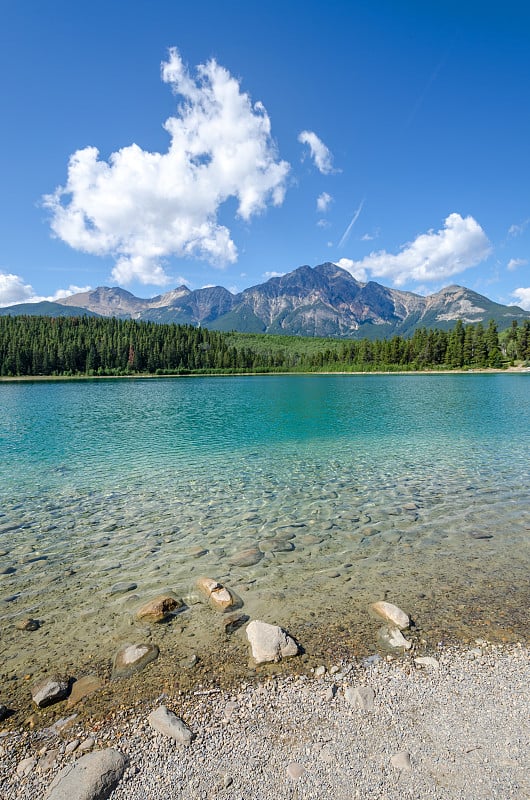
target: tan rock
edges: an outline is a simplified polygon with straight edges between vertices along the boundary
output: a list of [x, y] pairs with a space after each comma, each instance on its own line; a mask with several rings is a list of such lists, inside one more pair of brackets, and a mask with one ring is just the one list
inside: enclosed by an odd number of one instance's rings
[[242, 605], [240, 598], [227, 588], [213, 579], [208, 577], [201, 577], [197, 579], [196, 586], [209, 601], [212, 607], [217, 610], [222, 612], [234, 609]]
[[66, 708], [70, 709], [87, 696], [103, 687], [103, 683], [97, 675], [88, 675], [80, 678], [74, 682], [72, 687], [71, 692], [66, 704]]
[[183, 606], [183, 602], [172, 595], [167, 594], [158, 596], [154, 598], [142, 606], [137, 612], [137, 618], [149, 622], [160, 622], [166, 619], [169, 614]]
[[410, 620], [407, 614], [394, 604], [383, 601], [378, 601], [380, 602], [373, 603], [371, 607], [374, 612], [384, 620], [393, 624], [402, 630], [408, 628], [410, 625]]

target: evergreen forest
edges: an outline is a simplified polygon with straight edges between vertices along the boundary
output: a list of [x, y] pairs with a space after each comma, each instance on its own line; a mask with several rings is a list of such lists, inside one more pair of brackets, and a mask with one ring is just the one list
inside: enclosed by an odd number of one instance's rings
[[0, 376], [116, 376], [140, 374], [177, 375], [212, 373], [353, 371], [377, 371], [502, 368], [512, 363], [530, 361], [530, 319], [520, 324], [514, 320], [511, 327], [499, 334], [493, 320], [486, 327], [481, 323], [463, 325], [459, 320], [451, 331], [418, 328], [410, 338], [396, 336], [387, 340], [337, 340], [261, 334], [223, 333], [193, 326], [95, 317], [68, 317], [0, 316]]

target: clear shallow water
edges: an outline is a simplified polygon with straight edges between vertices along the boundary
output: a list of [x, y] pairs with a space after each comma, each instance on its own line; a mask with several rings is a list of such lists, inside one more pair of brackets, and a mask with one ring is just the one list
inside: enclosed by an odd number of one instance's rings
[[[411, 613], [429, 642], [444, 636], [521, 636], [528, 600], [530, 505], [530, 375], [469, 375], [289, 376], [0, 383], [0, 619], [2, 646], [0, 673], [11, 678], [48, 668], [78, 669], [92, 663], [108, 663], [120, 643], [150, 637], [175, 658], [222, 648], [220, 621], [210, 609], [195, 604], [193, 581], [203, 573], [222, 581], [241, 595], [246, 613], [287, 626], [311, 652], [323, 653], [335, 635], [351, 646], [371, 646], [377, 627], [366, 613], [367, 604], [386, 595]], [[134, 620], [140, 603], [167, 588], [186, 598], [189, 607], [170, 625], [146, 629]], [[264, 554], [259, 562], [247, 568], [234, 564], [240, 551], [254, 547]], [[29, 616], [42, 621], [39, 631], [17, 631], [15, 622]], [[112, 592], [116, 582], [136, 582], [134, 592]], [[247, 651], [235, 635], [236, 655]]]

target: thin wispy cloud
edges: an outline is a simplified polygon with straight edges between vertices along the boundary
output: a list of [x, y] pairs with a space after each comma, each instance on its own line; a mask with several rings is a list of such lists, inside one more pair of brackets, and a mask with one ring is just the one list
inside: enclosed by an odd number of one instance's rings
[[528, 260], [521, 258], [513, 258], [508, 261], [507, 268], [510, 271], [514, 271], [520, 267], [528, 265]]
[[108, 161], [100, 160], [98, 148], [91, 146], [76, 151], [69, 160], [67, 183], [42, 199], [51, 213], [51, 226], [55, 235], [75, 249], [100, 256], [113, 256], [116, 261], [112, 274], [113, 279], [124, 284], [137, 280], [145, 284], [164, 285], [171, 281], [165, 270], [165, 259], [171, 256], [202, 259], [217, 267], [236, 262], [238, 253], [229, 228], [218, 221], [219, 208], [232, 197], [238, 202], [237, 216], [246, 221], [265, 210], [268, 205], [281, 206], [285, 193], [289, 164], [279, 158], [271, 133], [271, 123], [262, 102], [253, 103], [234, 77], [213, 59], [197, 67], [196, 76], [191, 75], [176, 49], [172, 48], [161, 69], [161, 78], [181, 100], [175, 115], [166, 120], [164, 127], [171, 139], [166, 153], [147, 152], [134, 143], [112, 153]]
[[530, 218], [526, 218], [522, 223], [516, 224], [511, 225], [508, 231], [508, 235], [511, 237], [515, 237], [519, 236], [524, 233], [525, 230], [530, 223]]
[[312, 131], [305, 130], [300, 133], [297, 140], [302, 144], [308, 145], [311, 156], [318, 170], [323, 174], [331, 174], [337, 171], [333, 166], [333, 157], [331, 152], [319, 137]]
[[364, 197], [360, 204], [354, 213], [352, 218], [341, 238], [338, 247], [341, 248], [347, 241], [350, 235], [352, 229], [360, 215], [364, 205], [365, 200]]

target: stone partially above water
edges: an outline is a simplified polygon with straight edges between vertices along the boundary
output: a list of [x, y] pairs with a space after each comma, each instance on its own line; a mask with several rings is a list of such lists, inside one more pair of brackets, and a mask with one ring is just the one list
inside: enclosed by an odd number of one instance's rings
[[256, 620], [252, 620], [248, 625], [246, 629], [246, 634], [252, 650], [252, 656], [257, 664], [269, 662], [278, 662], [284, 658], [296, 656], [299, 652], [299, 648], [295, 641], [279, 626], [273, 625]]
[[183, 606], [183, 602], [172, 595], [168, 594], [164, 594], [154, 598], [142, 606], [137, 612], [137, 619], [148, 622], [160, 622], [164, 620], [173, 612]]
[[209, 601], [212, 607], [216, 610], [223, 612], [235, 609], [242, 605], [242, 601], [230, 590], [210, 577], [201, 577], [196, 580], [196, 585], [199, 590]]
[[410, 621], [409, 616], [394, 604], [384, 601], [380, 601], [372, 604], [371, 609], [379, 616], [386, 621], [396, 626], [402, 630], [408, 628], [410, 625]]
[[31, 691], [33, 702], [40, 708], [46, 707], [62, 700], [68, 695], [70, 686], [69, 679], [63, 676], [55, 676], [46, 677], [42, 679], [33, 686]]
[[145, 644], [125, 644], [116, 654], [114, 658], [112, 674], [112, 678], [120, 678], [127, 677], [141, 670], [146, 666], [157, 658], [159, 654], [159, 649], [157, 645], [143, 643]]
[[15, 627], [19, 630], [24, 631], [35, 631], [39, 629], [40, 625], [39, 621], [31, 618], [26, 618], [21, 620], [20, 620], [15, 623]]

